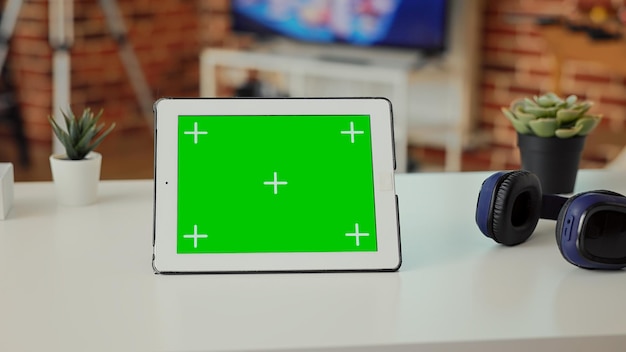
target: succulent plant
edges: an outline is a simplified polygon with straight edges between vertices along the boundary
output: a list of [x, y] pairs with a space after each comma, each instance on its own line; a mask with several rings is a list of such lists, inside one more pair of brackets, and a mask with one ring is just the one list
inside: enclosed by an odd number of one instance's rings
[[69, 160], [81, 160], [85, 158], [89, 152], [95, 149], [112, 130], [115, 126], [114, 122], [107, 130], [103, 131], [105, 123], [97, 124], [104, 110], [100, 110], [98, 114], [94, 115], [90, 108], [85, 108], [80, 117], [76, 116], [70, 110], [69, 114], [61, 110], [64, 119], [66, 129], [63, 129], [50, 115], [48, 119], [52, 126], [54, 132], [66, 149], [66, 154]]
[[601, 115], [591, 115], [586, 113], [593, 104], [587, 101], [578, 101], [577, 95], [571, 95], [565, 99], [562, 99], [552, 92], [532, 99], [527, 98], [519, 99], [512, 102], [509, 108], [501, 108], [502, 112], [511, 122], [518, 133], [535, 135], [541, 137], [548, 137], [569, 138], [577, 136], [584, 136], [591, 132], [599, 123], [602, 117]]

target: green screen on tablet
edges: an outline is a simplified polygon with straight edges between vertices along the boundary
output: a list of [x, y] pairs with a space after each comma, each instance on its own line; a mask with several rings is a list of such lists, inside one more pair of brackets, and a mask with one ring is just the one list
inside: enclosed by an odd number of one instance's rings
[[370, 119], [370, 115], [276, 115], [254, 116], [214, 116], [178, 115], [178, 213], [176, 250], [178, 254], [211, 253], [332, 252], [377, 251], [377, 244]]

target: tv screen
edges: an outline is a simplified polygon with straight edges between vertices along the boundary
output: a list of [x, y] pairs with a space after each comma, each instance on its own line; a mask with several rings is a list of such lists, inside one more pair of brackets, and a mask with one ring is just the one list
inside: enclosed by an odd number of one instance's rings
[[447, 0], [232, 0], [233, 29], [238, 32], [250, 32], [262, 37], [282, 36], [301, 41], [320, 43], [342, 43], [360, 46], [379, 46], [409, 48], [427, 51], [440, 51], [445, 47], [447, 7]]

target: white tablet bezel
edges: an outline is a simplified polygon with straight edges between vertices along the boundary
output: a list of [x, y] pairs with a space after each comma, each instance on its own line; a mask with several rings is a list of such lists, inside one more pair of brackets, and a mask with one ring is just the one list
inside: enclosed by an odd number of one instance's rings
[[[248, 272], [327, 271], [395, 271], [400, 267], [401, 259], [397, 201], [394, 182], [394, 172], [395, 168], [391, 103], [386, 98], [279, 98], [275, 99], [237, 98], [165, 98], [157, 101], [154, 106], [155, 118], [155, 178], [153, 266], [156, 273]], [[378, 247], [376, 252], [329, 252], [204, 254], [176, 254], [178, 167], [178, 115], [311, 115], [370, 115], [376, 220]]]

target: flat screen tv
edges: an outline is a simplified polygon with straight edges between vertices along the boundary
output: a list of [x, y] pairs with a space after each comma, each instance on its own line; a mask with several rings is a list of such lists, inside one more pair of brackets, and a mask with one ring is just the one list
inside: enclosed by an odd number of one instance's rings
[[305, 42], [320, 43], [339, 43], [367, 47], [377, 46], [412, 49], [427, 53], [441, 52], [446, 46], [446, 28], [448, 11], [447, 0], [232, 0], [232, 18], [234, 31], [252, 33], [264, 39], [278, 36]]

